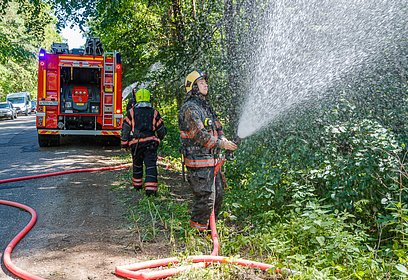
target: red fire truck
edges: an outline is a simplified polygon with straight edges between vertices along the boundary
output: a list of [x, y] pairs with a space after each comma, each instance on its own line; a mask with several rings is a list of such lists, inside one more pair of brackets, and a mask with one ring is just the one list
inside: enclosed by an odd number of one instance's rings
[[67, 43], [53, 43], [50, 54], [41, 48], [39, 53], [38, 86], [36, 124], [38, 135], [39, 147], [59, 145], [61, 136], [70, 135], [89, 135], [100, 136], [113, 141], [119, 143], [122, 124], [122, 72], [121, 57], [118, 52], [104, 52], [99, 38], [91, 38], [86, 41], [85, 49], [75, 49], [69, 50]]

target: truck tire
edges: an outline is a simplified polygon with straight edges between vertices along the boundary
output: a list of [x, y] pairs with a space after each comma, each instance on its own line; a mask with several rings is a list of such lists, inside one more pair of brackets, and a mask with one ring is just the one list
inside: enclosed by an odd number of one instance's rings
[[48, 143], [49, 143], [47, 135], [38, 134], [38, 143], [40, 147], [48, 147]]
[[102, 136], [101, 141], [103, 146], [115, 146], [119, 147], [121, 142], [119, 137], [111, 136]]
[[44, 147], [59, 146], [60, 144], [60, 136], [58, 135], [48, 135], [38, 134], [38, 143], [40, 147]]
[[52, 135], [50, 142], [50, 146], [60, 146], [60, 135]]

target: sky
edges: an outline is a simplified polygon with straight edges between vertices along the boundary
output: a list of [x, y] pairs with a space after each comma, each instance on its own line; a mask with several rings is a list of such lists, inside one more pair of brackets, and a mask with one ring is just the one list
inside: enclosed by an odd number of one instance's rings
[[61, 31], [61, 35], [63, 38], [68, 40], [68, 43], [69, 49], [82, 47], [85, 43], [86, 39], [84, 38], [82, 38], [82, 34], [79, 28], [75, 26], [74, 27], [73, 29], [69, 29], [71, 28], [68, 26]]

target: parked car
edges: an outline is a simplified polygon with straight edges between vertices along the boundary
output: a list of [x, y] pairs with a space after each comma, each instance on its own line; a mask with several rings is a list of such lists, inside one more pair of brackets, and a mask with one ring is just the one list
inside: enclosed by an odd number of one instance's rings
[[36, 100], [32, 100], [31, 103], [31, 112], [36, 112], [37, 102]]
[[12, 103], [7, 101], [8, 102], [0, 102], [0, 118], [8, 118], [12, 119], [12, 120], [17, 118], [17, 112]]
[[31, 102], [30, 93], [28, 92], [19, 92], [15, 93], [11, 93], [6, 96], [7, 101], [8, 101], [12, 103], [18, 114], [22, 114], [26, 115], [31, 114]]

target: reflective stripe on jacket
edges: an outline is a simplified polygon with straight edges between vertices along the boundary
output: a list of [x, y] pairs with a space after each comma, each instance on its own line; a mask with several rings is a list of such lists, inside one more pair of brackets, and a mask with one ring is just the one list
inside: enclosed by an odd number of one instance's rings
[[160, 139], [163, 139], [167, 132], [162, 119], [159, 112], [150, 106], [150, 103], [146, 103], [149, 105], [144, 104], [140, 106], [137, 104], [128, 111], [124, 119], [121, 134], [121, 139], [122, 145], [132, 145], [141, 142], [153, 141], [160, 142]]

